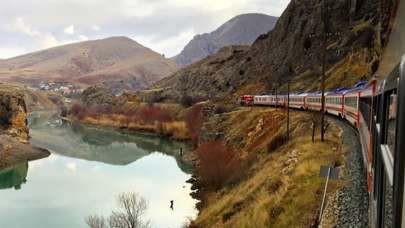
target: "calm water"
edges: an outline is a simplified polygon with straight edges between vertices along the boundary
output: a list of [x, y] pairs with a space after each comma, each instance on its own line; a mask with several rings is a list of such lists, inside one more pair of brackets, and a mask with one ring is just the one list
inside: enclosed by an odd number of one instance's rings
[[[116, 195], [125, 192], [136, 192], [145, 198], [148, 202], [148, 209], [145, 219], [150, 220], [153, 227], [181, 227], [188, 218], [194, 218], [197, 213], [195, 206], [196, 201], [189, 196], [191, 186], [185, 182], [191, 175], [190, 167], [180, 161], [177, 156], [180, 147], [186, 148], [183, 144], [145, 135], [126, 135], [113, 130], [100, 129], [64, 123], [45, 112], [39, 112], [31, 114], [30, 123], [32, 144], [51, 150], [53, 154], [48, 158], [23, 164], [0, 172], [0, 227], [12, 228], [16, 227], [31, 228], [62, 228], [87, 227], [83, 219], [90, 215], [96, 214], [108, 216], [112, 210], [116, 208]], [[174, 211], [169, 208], [169, 200], [174, 200]]]

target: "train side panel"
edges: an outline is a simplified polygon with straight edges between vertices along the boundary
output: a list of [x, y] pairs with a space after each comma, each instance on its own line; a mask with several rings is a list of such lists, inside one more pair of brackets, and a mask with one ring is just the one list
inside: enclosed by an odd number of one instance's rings
[[306, 105], [307, 109], [317, 111], [321, 111], [322, 107], [322, 105], [321, 96], [316, 96], [310, 95], [312, 96], [307, 96], [305, 100]]
[[344, 95], [344, 118], [349, 121], [352, 125], [356, 127], [356, 128], [359, 127], [359, 108], [358, 110], [359, 104], [359, 92], [354, 92], [356, 93], [351, 93]]
[[343, 102], [343, 95], [327, 95], [325, 99], [325, 108], [327, 113], [337, 116], [343, 116], [343, 111], [344, 107]]
[[304, 101], [305, 99], [305, 97], [303, 96], [291, 95], [290, 97], [290, 101], [289, 103], [290, 108], [303, 109], [304, 109], [305, 105]]

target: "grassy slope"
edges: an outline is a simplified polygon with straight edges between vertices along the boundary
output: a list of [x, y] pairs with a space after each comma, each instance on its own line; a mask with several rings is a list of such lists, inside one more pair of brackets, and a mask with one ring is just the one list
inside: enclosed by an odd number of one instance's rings
[[[329, 164], [342, 164], [343, 154], [338, 152], [341, 130], [335, 126], [331, 126], [326, 137], [326, 142], [322, 143], [318, 140], [313, 144], [310, 137], [310, 118], [308, 114], [293, 112], [291, 120], [293, 132], [291, 141], [272, 152], [267, 152], [266, 145], [272, 138], [279, 134], [283, 134], [285, 130], [283, 118], [284, 111], [277, 111], [267, 108], [246, 108], [231, 113], [225, 124], [226, 140], [237, 148], [243, 158], [247, 154], [256, 154], [257, 158], [246, 179], [236, 186], [226, 188], [219, 192], [208, 194], [206, 206], [196, 220], [196, 224], [203, 227], [307, 227], [311, 225], [316, 217], [324, 181], [319, 176], [320, 165]], [[330, 193], [335, 190], [337, 186], [332, 186]], [[239, 135], [246, 135], [241, 141]]]

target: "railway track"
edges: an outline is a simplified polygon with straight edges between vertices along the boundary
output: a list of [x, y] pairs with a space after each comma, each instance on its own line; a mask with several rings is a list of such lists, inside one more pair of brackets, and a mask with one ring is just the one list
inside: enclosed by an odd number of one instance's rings
[[369, 227], [369, 198], [367, 188], [366, 170], [365, 169], [362, 154], [362, 148], [358, 132], [349, 124], [336, 118], [328, 117], [328, 120], [333, 122], [343, 130], [343, 150], [347, 152], [345, 165], [343, 169], [341, 178], [348, 182], [345, 185], [335, 193], [329, 197], [327, 203], [320, 227]]

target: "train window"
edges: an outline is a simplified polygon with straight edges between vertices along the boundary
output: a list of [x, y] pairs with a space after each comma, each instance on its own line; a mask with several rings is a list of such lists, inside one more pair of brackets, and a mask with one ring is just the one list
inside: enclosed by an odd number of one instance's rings
[[395, 149], [396, 125], [397, 109], [397, 96], [395, 91], [390, 95], [388, 104], [389, 104], [388, 124], [387, 143], [390, 149], [391, 153], [394, 153]]
[[346, 97], [345, 100], [345, 105], [348, 106], [355, 108], [357, 108], [357, 97]]
[[363, 118], [366, 125], [367, 125], [368, 129], [370, 129], [370, 118], [371, 104], [372, 98], [370, 97], [362, 97], [364, 98], [360, 98], [359, 106], [360, 112]]

